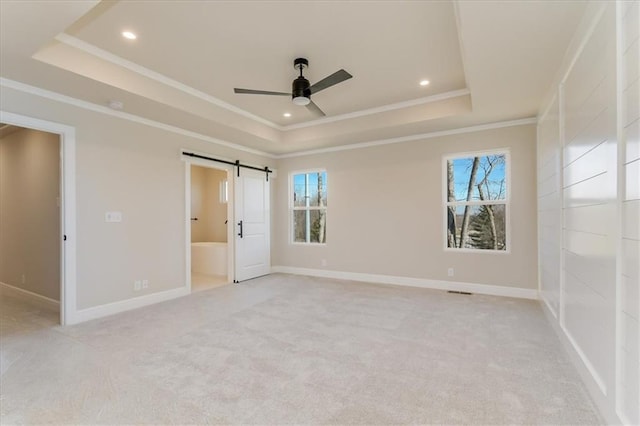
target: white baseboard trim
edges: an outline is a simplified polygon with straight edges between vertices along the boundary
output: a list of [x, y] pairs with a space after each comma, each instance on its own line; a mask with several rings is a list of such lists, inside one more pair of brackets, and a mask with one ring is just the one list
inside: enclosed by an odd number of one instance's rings
[[60, 307], [60, 302], [54, 299], [17, 287], [1, 282], [0, 283], [0, 287], [2, 291], [6, 291], [18, 297], [24, 298], [29, 300], [35, 303], [44, 308], [50, 309], [58, 311]]
[[133, 298], [84, 309], [76, 311], [72, 317], [68, 319], [67, 324], [75, 324], [112, 315], [123, 312], [170, 300], [184, 296], [189, 295], [191, 291], [186, 287], [179, 287], [179, 288], [158, 292]]
[[349, 272], [313, 269], [284, 266], [272, 266], [271, 271], [275, 273], [284, 273], [355, 281], [416, 287], [432, 289], [459, 291], [498, 296], [528, 299], [538, 299], [538, 291], [535, 289], [526, 289], [514, 287], [497, 286], [482, 284], [435, 280], [418, 278]]
[[549, 311], [557, 321], [558, 317], [558, 315], [556, 311], [553, 308], [551, 304], [547, 298], [545, 296], [543, 292], [540, 292], [540, 300], [544, 302]]
[[607, 396], [608, 392], [606, 385], [604, 381], [580, 346], [571, 333], [566, 327], [560, 324], [560, 328], [573, 349], [578, 356], [581, 361], [598, 387], [603, 396]]

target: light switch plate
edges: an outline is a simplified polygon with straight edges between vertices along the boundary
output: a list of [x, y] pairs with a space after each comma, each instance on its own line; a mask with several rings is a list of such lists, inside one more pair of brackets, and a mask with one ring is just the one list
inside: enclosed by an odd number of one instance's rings
[[109, 222], [114, 223], [123, 221], [122, 220], [122, 213], [118, 211], [113, 211], [109, 212], [105, 212], [105, 222]]

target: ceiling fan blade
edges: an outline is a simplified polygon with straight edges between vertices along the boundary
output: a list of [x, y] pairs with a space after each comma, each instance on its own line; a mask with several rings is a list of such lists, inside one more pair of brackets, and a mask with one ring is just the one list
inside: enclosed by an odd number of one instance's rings
[[310, 103], [306, 105], [307, 109], [313, 114], [319, 116], [326, 116], [326, 114], [311, 100], [310, 99]]
[[313, 94], [332, 86], [342, 82], [353, 77], [353, 76], [343, 69], [340, 70], [321, 80], [317, 82], [310, 87], [311, 94]]
[[280, 92], [266, 91], [247, 89], [238, 88], [234, 88], [234, 92], [237, 94], [249, 94], [268, 95], [287, 96], [291, 96], [291, 93]]

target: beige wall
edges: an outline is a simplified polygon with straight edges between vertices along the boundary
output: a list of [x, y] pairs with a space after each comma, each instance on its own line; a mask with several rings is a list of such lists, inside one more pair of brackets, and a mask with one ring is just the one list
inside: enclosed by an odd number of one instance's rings
[[60, 289], [60, 209], [58, 205], [60, 178], [60, 144], [58, 135], [23, 128], [0, 139], [0, 282], [8, 284], [59, 301]]
[[227, 226], [225, 222], [227, 219], [227, 203], [220, 203], [220, 185], [227, 177], [227, 171], [198, 166], [191, 166], [191, 217], [199, 220], [191, 222], [191, 242], [227, 242]]
[[[277, 168], [279, 176], [272, 179], [272, 264], [321, 269], [323, 258], [328, 262], [325, 269], [530, 288], [536, 288], [535, 187], [535, 126], [522, 126], [328, 154], [274, 160], [111, 116], [82, 109], [2, 87], [0, 101], [3, 110], [76, 127], [77, 215], [77, 290], [78, 310], [184, 286], [185, 274], [185, 164], [180, 158], [180, 149], [184, 148], [212, 155]], [[510, 148], [512, 164], [511, 254], [453, 253], [443, 251], [442, 156], [446, 154], [505, 147]], [[288, 175], [290, 171], [317, 167], [327, 168], [329, 198], [327, 246], [293, 246], [288, 243]], [[122, 223], [105, 223], [105, 211], [121, 211], [123, 216]], [[133, 280], [149, 279], [149, 289], [134, 293]], [[447, 277], [447, 267], [455, 267], [455, 277]]]
[[[186, 238], [185, 177], [185, 163], [181, 160], [180, 150], [184, 148], [215, 156], [240, 160], [248, 163], [274, 167], [274, 160], [119, 118], [75, 107], [37, 96], [2, 87], [0, 93], [0, 106], [2, 110], [76, 127], [77, 257], [77, 301], [78, 310], [185, 286], [185, 242]], [[105, 223], [105, 211], [122, 211], [122, 223]], [[148, 279], [150, 288], [134, 293], [133, 282], [137, 279]]]
[[[535, 125], [519, 126], [429, 139], [406, 143], [283, 159], [278, 162], [277, 194], [274, 219], [273, 252], [273, 265], [306, 268], [485, 284], [533, 289], [537, 288], [535, 141]], [[468, 253], [444, 252], [443, 200], [443, 156], [448, 154], [491, 149], [508, 148], [511, 156], [511, 253]], [[289, 242], [288, 177], [292, 171], [326, 168], [328, 185], [327, 240], [326, 246], [293, 245]], [[454, 268], [455, 277], [447, 277], [448, 267]]]

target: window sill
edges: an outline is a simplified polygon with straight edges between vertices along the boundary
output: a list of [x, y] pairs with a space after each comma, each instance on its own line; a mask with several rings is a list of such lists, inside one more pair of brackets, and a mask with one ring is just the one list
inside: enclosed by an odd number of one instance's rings
[[492, 254], [505, 255], [511, 254], [510, 250], [498, 250], [478, 249], [456, 248], [451, 248], [445, 247], [444, 250], [445, 252], [456, 253], [488, 254]]

